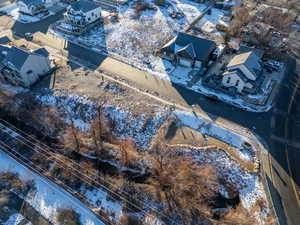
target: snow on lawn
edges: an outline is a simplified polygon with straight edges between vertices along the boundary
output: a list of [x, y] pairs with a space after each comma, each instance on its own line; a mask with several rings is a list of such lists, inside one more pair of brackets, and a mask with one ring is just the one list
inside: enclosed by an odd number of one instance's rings
[[173, 8], [174, 6], [182, 12], [183, 12], [186, 18], [186, 19], [189, 23], [196, 19], [207, 6], [203, 4], [200, 4], [196, 2], [184, 0], [178, 1], [180, 0], [170, 0], [172, 1], [168, 1], [172, 4]]
[[222, 18], [224, 15], [224, 11], [219, 9], [213, 8], [211, 10], [211, 14], [206, 13], [202, 19], [195, 25], [198, 26], [205, 32], [210, 33], [216, 31], [216, 25], [218, 24], [226, 26], [229, 26], [228, 22], [223, 21]]
[[96, 114], [96, 110], [97, 104], [94, 102], [89, 100], [87, 96], [66, 95], [62, 92], [58, 91], [53, 94], [49, 92], [44, 93], [46, 94], [36, 96], [36, 99], [40, 101], [42, 104], [50, 106], [57, 106], [62, 119], [69, 124], [73, 123], [75, 127], [83, 131], [86, 131], [90, 129], [90, 125], [89, 123]]
[[106, 115], [117, 125], [114, 130], [114, 134], [119, 138], [124, 139], [131, 138], [140, 148], [146, 149], [149, 145], [152, 138], [156, 135], [158, 130], [168, 117], [168, 111], [162, 107], [157, 109], [155, 112], [150, 115], [140, 114], [133, 114], [127, 111], [123, 111], [122, 109], [111, 106], [105, 108]]
[[83, 193], [86, 198], [92, 203], [94, 207], [100, 208], [104, 211], [108, 213], [110, 219], [117, 221], [120, 217], [122, 213], [122, 207], [119, 202], [110, 200], [108, 198], [108, 193], [100, 189], [96, 189], [90, 190], [85, 188], [81, 188], [80, 192]]
[[26, 180], [33, 180], [35, 184], [36, 189], [34, 192], [30, 192], [25, 198], [25, 201], [29, 203], [33, 207], [43, 216], [53, 223], [54, 225], [58, 224], [56, 220], [56, 213], [58, 209], [63, 208], [71, 208], [75, 210], [80, 216], [81, 223], [87, 225], [104, 225], [104, 223], [102, 222], [89, 210], [77, 199], [72, 196], [62, 188], [46, 179], [34, 173], [5, 154], [0, 151], [0, 171], [5, 172], [9, 171], [11, 172], [18, 173], [21, 179]]
[[[267, 202], [266, 196], [264, 191], [263, 186], [259, 179], [258, 175], [251, 173], [247, 172], [240, 167], [239, 164], [234, 161], [229, 157], [227, 153], [223, 151], [207, 150], [203, 151], [187, 149], [179, 150], [188, 156], [190, 156], [197, 162], [201, 164], [206, 163], [213, 165], [217, 170], [219, 177], [225, 180], [225, 185], [228, 184], [227, 188], [220, 186], [220, 191], [225, 197], [229, 195], [227, 191], [231, 191], [232, 186], [229, 185], [232, 184], [236, 187], [239, 192], [241, 202], [245, 209], [252, 213], [251, 210], [257, 201], [262, 199]], [[254, 215], [259, 222], [259, 224], [263, 224], [270, 213], [271, 213], [268, 207], [260, 209], [260, 211], [256, 211]]]
[[[153, 112], [146, 114], [135, 114], [128, 109], [122, 108], [106, 104], [108, 105], [104, 105], [104, 112], [108, 119], [109, 117], [114, 125], [113, 134], [120, 139], [125, 139], [129, 138], [133, 140], [138, 147], [145, 149], [148, 147], [153, 136], [156, 135], [157, 131], [165, 120], [166, 120], [169, 114], [168, 109], [157, 105], [153, 105]], [[87, 97], [68, 94], [63, 91], [57, 91], [54, 93], [47, 92], [43, 95], [37, 95], [36, 99], [40, 101], [42, 105], [55, 106], [57, 107], [61, 115], [62, 120], [69, 124], [73, 122], [74, 126], [83, 131], [88, 131], [95, 115], [96, 116], [98, 104]], [[72, 120], [69, 118], [72, 117]]]
[[214, 137], [232, 146], [237, 148], [241, 148], [243, 143], [246, 141], [249, 142], [247, 138], [237, 134], [224, 128], [218, 126], [210, 123], [207, 121], [201, 118], [197, 117], [192, 113], [178, 110], [175, 110], [175, 114], [182, 124], [189, 127], [199, 131], [204, 134]]

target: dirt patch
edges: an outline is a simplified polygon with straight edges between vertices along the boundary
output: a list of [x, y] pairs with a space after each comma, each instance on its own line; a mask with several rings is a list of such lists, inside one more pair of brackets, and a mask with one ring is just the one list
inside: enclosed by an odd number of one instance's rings
[[167, 144], [169, 147], [178, 148], [178, 147], [202, 150], [212, 149], [224, 151], [228, 153], [232, 159], [236, 161], [245, 169], [250, 172], [255, 172], [257, 168], [256, 162], [247, 161], [242, 158], [238, 152], [242, 150], [233, 147], [228, 144], [221, 141], [213, 137], [204, 134], [200, 132], [189, 127], [180, 125], [176, 120], [171, 119], [165, 123], [160, 129], [157, 135], [151, 144], [159, 143], [158, 142]]

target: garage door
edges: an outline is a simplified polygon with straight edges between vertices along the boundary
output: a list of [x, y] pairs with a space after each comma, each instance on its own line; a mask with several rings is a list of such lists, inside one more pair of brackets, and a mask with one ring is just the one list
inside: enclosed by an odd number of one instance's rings
[[192, 66], [192, 62], [189, 60], [182, 58], [180, 58], [179, 63], [179, 64], [183, 66], [190, 67]]

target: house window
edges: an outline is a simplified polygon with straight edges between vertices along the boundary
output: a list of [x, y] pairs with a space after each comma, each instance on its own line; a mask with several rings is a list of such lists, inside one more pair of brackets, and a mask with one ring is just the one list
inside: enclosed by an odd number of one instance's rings
[[229, 85], [231, 78], [231, 77], [228, 77], [227, 82]]
[[92, 14], [93, 17], [95, 15], [93, 11]]
[[240, 82], [240, 80], [237, 80], [236, 82], [236, 86], [238, 86]]
[[90, 18], [88, 18], [88, 21], [90, 21]]
[[25, 73], [30, 74], [34, 71], [30, 70]]

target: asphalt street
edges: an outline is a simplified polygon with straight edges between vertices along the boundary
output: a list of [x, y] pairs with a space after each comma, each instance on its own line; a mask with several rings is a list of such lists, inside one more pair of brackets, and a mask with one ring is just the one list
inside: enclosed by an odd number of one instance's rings
[[[248, 112], [222, 102], [213, 101], [208, 99], [202, 95], [177, 85], [171, 81], [162, 80], [147, 73], [136, 69], [118, 61], [100, 54], [96, 54], [90, 50], [70, 43], [68, 46], [70, 56], [74, 56], [83, 60], [93, 62], [99, 69], [124, 79], [128, 81], [141, 89], [148, 90], [154, 93], [177, 104], [190, 107], [194, 106], [199, 111], [206, 114], [211, 120], [231, 124], [236, 124], [249, 129], [260, 137], [264, 142], [265, 147], [269, 152], [269, 164], [265, 168], [269, 168], [266, 173], [274, 205], [281, 225], [300, 225], [300, 209], [297, 199], [297, 194], [295, 190], [300, 186], [300, 167], [296, 165], [299, 158], [300, 144], [300, 120], [299, 107], [293, 103], [289, 114], [288, 110], [295, 86], [296, 81], [295, 64], [295, 60], [288, 60], [286, 74], [275, 100], [275, 106], [269, 112], [261, 113]], [[18, 34], [37, 31], [46, 32], [51, 24], [61, 17], [61, 13], [41, 22], [23, 25], [16, 23], [12, 29]], [[300, 95], [297, 94], [293, 102], [299, 102]]]

